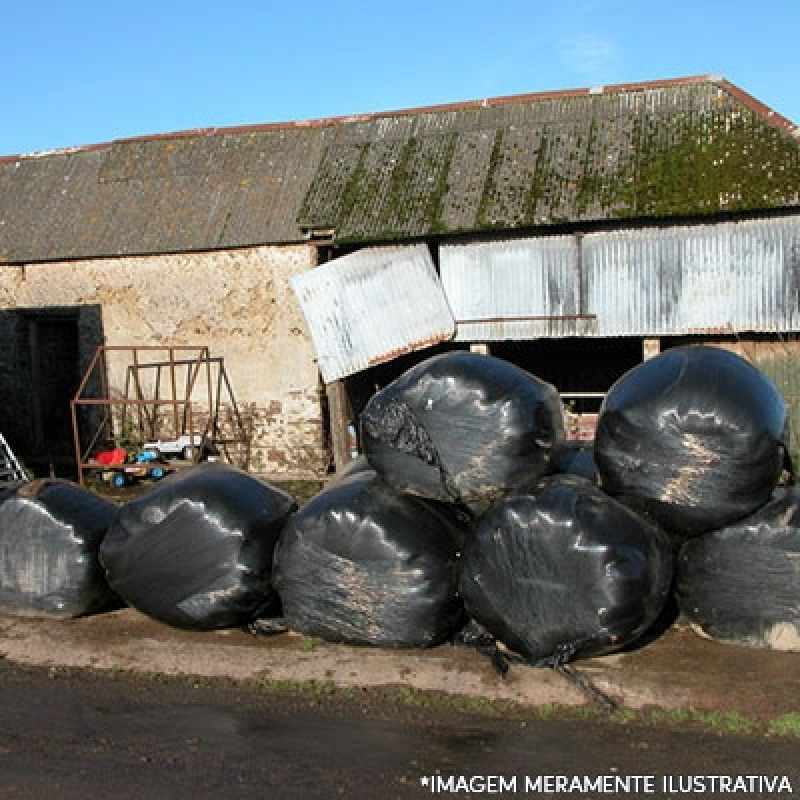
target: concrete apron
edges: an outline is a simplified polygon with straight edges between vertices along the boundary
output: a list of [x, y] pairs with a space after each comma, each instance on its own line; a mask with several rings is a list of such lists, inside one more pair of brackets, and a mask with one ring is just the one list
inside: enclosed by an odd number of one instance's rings
[[400, 686], [496, 701], [509, 701], [527, 707], [559, 706], [576, 707], [598, 704], [592, 686], [618, 708], [713, 711], [724, 710], [769, 717], [800, 710], [800, 655], [708, 641], [683, 625], [675, 625], [654, 641], [629, 652], [575, 662], [570, 667], [589, 684], [589, 691], [557, 670], [514, 665], [503, 678], [486, 657], [473, 650], [448, 644], [426, 650], [394, 650], [332, 644], [290, 633], [259, 638], [245, 631], [188, 632], [172, 628], [128, 608], [66, 621], [49, 618], [0, 615], [0, 656], [18, 665], [101, 669], [251, 681], [331, 684], [342, 687], [379, 687]]

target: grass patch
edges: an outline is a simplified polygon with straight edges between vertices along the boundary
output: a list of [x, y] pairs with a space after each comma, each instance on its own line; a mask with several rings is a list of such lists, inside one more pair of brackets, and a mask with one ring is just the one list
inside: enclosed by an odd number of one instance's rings
[[800, 712], [792, 712], [774, 718], [767, 723], [767, 733], [771, 735], [793, 737], [800, 738]]
[[[188, 685], [196, 689], [207, 687], [237, 688], [255, 692], [274, 692], [294, 695], [320, 705], [336, 707], [337, 701], [357, 702], [359, 708], [385, 712], [393, 706], [422, 711], [459, 712], [503, 719], [523, 725], [538, 720], [584, 721], [594, 724], [632, 725], [690, 729], [737, 736], [778, 736], [800, 740], [800, 712], [793, 711], [768, 719], [764, 719], [734, 711], [700, 711], [693, 709], [621, 709], [608, 713], [592, 705], [576, 706], [562, 706], [557, 704], [529, 707], [507, 700], [494, 699], [484, 696], [466, 696], [399, 685], [385, 687], [339, 686], [333, 680], [303, 681], [263, 677], [241, 680], [181, 674], [152, 673], [135, 669], [114, 667], [100, 670], [64, 667], [50, 668], [51, 676], [68, 678], [73, 672], [96, 672], [118, 680], [158, 684]], [[316, 643], [309, 637], [306, 641], [312, 646]]]
[[619, 721], [634, 722], [642, 722], [646, 724], [677, 726], [687, 725], [701, 728], [719, 733], [748, 735], [763, 732], [764, 724], [758, 718], [735, 711], [721, 711], [705, 712], [692, 709], [678, 709], [674, 710], [656, 709], [651, 709], [645, 711], [635, 712], [625, 711], [625, 718]]

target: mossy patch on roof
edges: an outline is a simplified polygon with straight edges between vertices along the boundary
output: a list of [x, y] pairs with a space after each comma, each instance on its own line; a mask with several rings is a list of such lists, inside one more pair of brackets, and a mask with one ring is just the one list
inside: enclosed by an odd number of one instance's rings
[[[511, 109], [470, 108], [450, 114], [447, 128], [437, 135], [444, 141], [437, 149], [428, 133], [426, 150], [435, 155], [421, 168], [409, 168], [421, 140], [412, 127], [407, 139], [364, 141], [358, 170], [350, 174], [347, 185], [348, 204], [339, 215], [330, 215], [339, 200], [317, 190], [322, 185], [334, 186], [329, 171], [336, 158], [325, 159], [303, 204], [302, 217], [326, 216], [342, 242], [450, 233], [508, 230], [584, 221], [700, 216], [710, 214], [797, 206], [800, 181], [800, 144], [796, 138], [710, 81], [639, 91], [534, 100]], [[460, 140], [481, 129], [492, 145], [487, 149], [469, 151]], [[479, 183], [481, 191], [458, 203], [459, 187]]]

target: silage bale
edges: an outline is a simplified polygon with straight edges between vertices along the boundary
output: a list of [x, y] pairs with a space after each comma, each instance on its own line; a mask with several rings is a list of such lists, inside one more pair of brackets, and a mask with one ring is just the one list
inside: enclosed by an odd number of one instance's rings
[[767, 501], [781, 476], [789, 414], [784, 399], [765, 374], [733, 352], [708, 346], [690, 346], [670, 349], [630, 370], [611, 387], [600, 408], [594, 450], [601, 484], [607, 492], [653, 518], [676, 536], [685, 537], [720, 528], [751, 513]]
[[173, 627], [195, 630], [206, 630], [243, 626], [274, 604], [276, 599], [272, 585], [272, 568], [275, 544], [296, 504], [290, 495], [234, 467], [220, 463], [202, 463], [170, 475], [118, 509], [98, 553], [111, 585], [130, 606]]
[[460, 503], [480, 512], [511, 488], [529, 483], [548, 471], [552, 448], [564, 439], [563, 406], [554, 387], [531, 374], [499, 358], [462, 351], [439, 354], [416, 365], [371, 397], [360, 417], [362, 448], [369, 462], [389, 485], [406, 492], [451, 503]]
[[98, 558], [98, 551], [115, 511], [115, 506], [93, 492], [67, 480], [47, 478], [35, 480], [0, 494], [0, 609], [15, 614], [37, 615], [60, 618], [70, 618], [101, 611], [119, 604], [119, 600], [109, 586]]
[[614, 652], [636, 641], [653, 625], [670, 598], [673, 564], [672, 548], [668, 536], [583, 478], [567, 475], [543, 477], [534, 487], [512, 491], [477, 520], [473, 534], [467, 537], [461, 560], [460, 592], [470, 616], [498, 640], [531, 664], [555, 666], [577, 659]]
[[691, 539], [682, 546], [677, 564], [676, 596], [679, 608], [699, 634], [719, 641], [800, 653], [800, 488], [777, 489], [773, 499], [749, 517], [722, 529]]
[[274, 584], [281, 600], [285, 625], [291, 630], [328, 641], [393, 648], [417, 648], [434, 646], [451, 637], [465, 622], [463, 605], [457, 594], [457, 553], [463, 535], [458, 518], [446, 507], [398, 491], [384, 483], [374, 471], [363, 468], [341, 477], [313, 498], [288, 522], [276, 550]]

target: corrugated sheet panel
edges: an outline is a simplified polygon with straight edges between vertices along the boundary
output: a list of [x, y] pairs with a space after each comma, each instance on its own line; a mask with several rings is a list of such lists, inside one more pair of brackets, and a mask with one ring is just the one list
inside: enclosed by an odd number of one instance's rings
[[426, 245], [401, 247], [369, 248], [335, 260], [291, 278], [292, 287], [307, 321], [318, 359], [318, 365], [324, 381], [328, 383], [405, 353], [451, 339], [455, 329], [453, 317]]
[[800, 216], [699, 226], [682, 226], [441, 247], [441, 277], [457, 326], [457, 340], [468, 341], [518, 340], [542, 337], [587, 336], [652, 336], [715, 332], [787, 332], [800, 330]]
[[771, 332], [800, 330], [800, 218], [791, 217], [704, 226], [685, 226], [653, 230], [607, 232], [584, 236], [582, 256], [587, 308], [597, 316], [597, 336], [686, 334], [708, 332]]
[[457, 324], [456, 339], [460, 341], [474, 341], [511, 340], [591, 334], [594, 322], [583, 310], [581, 283], [577, 253], [578, 240], [568, 235], [547, 238], [448, 246], [443, 246], [440, 251], [440, 267], [443, 286]]

